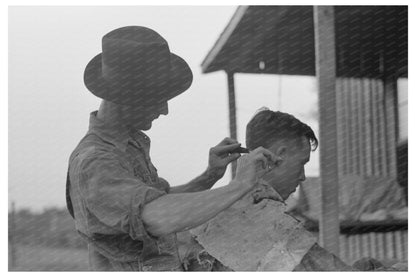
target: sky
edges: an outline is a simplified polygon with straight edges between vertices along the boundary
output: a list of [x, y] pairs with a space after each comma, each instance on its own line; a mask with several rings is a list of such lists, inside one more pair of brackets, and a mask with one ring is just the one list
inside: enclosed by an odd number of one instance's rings
[[[14, 201], [17, 208], [28, 208], [38, 212], [49, 207], [65, 207], [65, 182], [69, 155], [86, 132], [88, 127], [89, 113], [97, 109], [101, 100], [88, 92], [83, 83], [83, 72], [88, 61], [101, 51], [101, 37], [115, 28], [130, 25], [138, 25], [152, 28], [167, 40], [171, 51], [185, 59], [193, 71], [194, 80], [190, 89], [169, 102], [169, 114], [154, 121], [152, 129], [145, 133], [152, 139], [151, 156], [160, 176], [168, 180], [172, 186], [184, 184], [203, 172], [208, 164], [208, 150], [229, 135], [227, 86], [225, 72], [202, 74], [200, 65], [234, 13], [236, 6], [110, 6], [56, 7], [38, 6], [34, 7], [9, 7], [8, 52], [9, 63], [8, 68], [8, 151], [8, 188], [9, 204]], [[317, 110], [317, 91], [314, 77], [241, 74], [235, 74], [237, 110], [238, 139], [244, 146], [245, 126], [256, 110], [263, 106], [291, 113], [311, 126], [318, 136], [319, 130], [315, 115]], [[307, 176], [317, 176], [319, 172], [319, 151], [312, 153], [310, 162], [305, 168]], [[230, 168], [215, 187], [226, 185], [230, 180]]]

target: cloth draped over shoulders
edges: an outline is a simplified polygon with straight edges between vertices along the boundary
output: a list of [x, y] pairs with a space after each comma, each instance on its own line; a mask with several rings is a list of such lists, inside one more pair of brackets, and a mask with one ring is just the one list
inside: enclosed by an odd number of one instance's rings
[[234, 271], [298, 271], [353, 270], [349, 266], [317, 244], [317, 237], [305, 229], [300, 221], [286, 213], [286, 206], [274, 189], [261, 183], [250, 193], [208, 222], [190, 231], [203, 249], [227, 268]]

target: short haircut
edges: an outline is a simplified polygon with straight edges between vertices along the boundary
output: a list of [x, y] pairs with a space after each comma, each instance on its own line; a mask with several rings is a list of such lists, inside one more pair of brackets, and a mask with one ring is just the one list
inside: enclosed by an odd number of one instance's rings
[[277, 111], [272, 111], [267, 108], [261, 108], [254, 116], [247, 125], [246, 132], [246, 145], [251, 151], [261, 146], [265, 148], [269, 148], [274, 143], [278, 140], [296, 140], [300, 141], [301, 137], [306, 137], [310, 144], [313, 152], [318, 146], [318, 141], [312, 129], [306, 124], [302, 122], [290, 114]]

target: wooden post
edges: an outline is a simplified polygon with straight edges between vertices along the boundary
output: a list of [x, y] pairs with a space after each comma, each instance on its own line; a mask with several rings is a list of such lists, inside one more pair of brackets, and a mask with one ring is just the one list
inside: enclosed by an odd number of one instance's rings
[[15, 225], [15, 204], [16, 203], [12, 202], [10, 218], [9, 237], [9, 263], [9, 271], [13, 270], [16, 266], [16, 258], [15, 239], [16, 230]]
[[[237, 133], [236, 112], [236, 106], [235, 93], [234, 78], [234, 74], [231, 72], [227, 72], [228, 89], [229, 111], [229, 119], [230, 133], [230, 137], [234, 139], [237, 139]], [[236, 170], [236, 166], [237, 166], [236, 162], [232, 162], [232, 178], [236, 177], [235, 176]]]
[[337, 145], [337, 128], [336, 89], [336, 71], [335, 38], [334, 11], [333, 6], [314, 6], [314, 17], [316, 70], [319, 92], [319, 106], [320, 160], [321, 192], [321, 212], [319, 225], [320, 241], [323, 246], [335, 255], [339, 255], [339, 217], [338, 212], [339, 208], [338, 203], [338, 168]]

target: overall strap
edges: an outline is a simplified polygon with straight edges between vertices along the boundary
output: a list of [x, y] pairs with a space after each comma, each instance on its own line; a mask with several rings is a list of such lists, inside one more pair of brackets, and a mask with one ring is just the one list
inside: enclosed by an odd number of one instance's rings
[[70, 187], [71, 183], [70, 185], [69, 170], [69, 166], [67, 172], [66, 189], [66, 202], [67, 208], [71, 216], [71, 217], [75, 219], [74, 214], [73, 207], [69, 192]]

